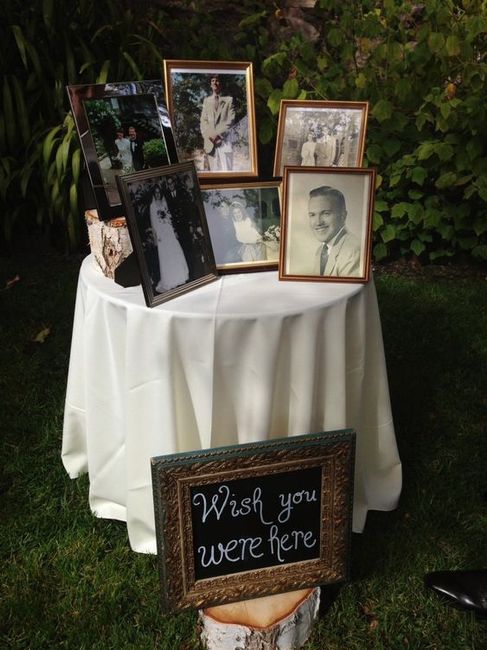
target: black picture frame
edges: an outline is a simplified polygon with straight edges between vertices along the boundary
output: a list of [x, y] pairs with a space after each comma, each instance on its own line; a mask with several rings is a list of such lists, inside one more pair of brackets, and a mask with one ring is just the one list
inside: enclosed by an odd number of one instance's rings
[[[70, 85], [66, 88], [95, 199], [99, 220], [107, 220], [125, 216], [116, 181], [116, 175], [137, 170], [141, 167], [154, 167], [178, 162], [169, 114], [165, 104], [164, 88], [161, 79], [100, 84]], [[130, 146], [133, 151], [127, 150], [128, 131], [135, 128], [135, 141]], [[116, 131], [122, 129], [124, 138], [117, 138]], [[119, 139], [123, 146], [118, 146], [114, 141]]]
[[151, 459], [156, 531], [163, 608], [166, 612], [189, 608], [200, 608], [348, 580], [354, 469], [355, 431], [346, 429], [157, 457]]
[[146, 170], [115, 177], [124, 209], [130, 236], [139, 267], [143, 291], [147, 306], [152, 307], [213, 281], [218, 278], [212, 247], [196, 174], [193, 162], [186, 162]]

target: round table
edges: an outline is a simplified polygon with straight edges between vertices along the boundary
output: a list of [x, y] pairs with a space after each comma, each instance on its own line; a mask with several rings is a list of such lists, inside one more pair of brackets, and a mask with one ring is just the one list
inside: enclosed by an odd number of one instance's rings
[[276, 271], [221, 276], [218, 280], [151, 309], [146, 307], [141, 287], [123, 288], [101, 274], [90, 255], [82, 263], [78, 284], [64, 418], [62, 460], [72, 479], [88, 471], [90, 484], [89, 498], [92, 511], [98, 516], [126, 521], [131, 548], [139, 552], [156, 553], [150, 457], [172, 453], [352, 427], [357, 433], [353, 521], [353, 531], [362, 532], [368, 509], [390, 510], [396, 507], [401, 488], [401, 466], [393, 427], [378, 306], [374, 284], [280, 282]]

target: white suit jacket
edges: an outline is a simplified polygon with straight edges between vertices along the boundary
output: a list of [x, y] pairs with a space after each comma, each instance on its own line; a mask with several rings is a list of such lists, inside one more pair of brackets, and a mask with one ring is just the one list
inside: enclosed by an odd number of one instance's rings
[[[347, 231], [339, 240], [336, 245], [332, 246], [329, 251], [328, 258], [323, 275], [326, 276], [360, 276], [360, 243], [356, 236]], [[315, 267], [317, 275], [320, 275], [320, 261], [323, 244], [318, 247], [316, 254], [316, 262]]]
[[215, 99], [213, 95], [204, 98], [200, 121], [200, 128], [204, 141], [204, 149], [206, 153], [211, 154], [214, 148], [214, 143], [208, 138], [218, 136], [222, 137], [222, 143], [219, 145], [222, 151], [228, 152], [232, 151], [232, 144], [227, 136], [229, 130], [232, 126], [235, 118], [235, 112], [233, 106], [233, 98], [229, 96], [220, 96], [218, 107], [215, 111]]

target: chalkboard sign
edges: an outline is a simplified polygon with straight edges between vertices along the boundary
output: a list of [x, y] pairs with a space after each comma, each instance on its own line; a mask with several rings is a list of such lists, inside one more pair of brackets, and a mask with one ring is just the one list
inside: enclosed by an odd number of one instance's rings
[[159, 457], [151, 459], [158, 550], [164, 607], [166, 611], [191, 607], [198, 608], [345, 580], [348, 574], [348, 557], [350, 536], [355, 434], [350, 429]]

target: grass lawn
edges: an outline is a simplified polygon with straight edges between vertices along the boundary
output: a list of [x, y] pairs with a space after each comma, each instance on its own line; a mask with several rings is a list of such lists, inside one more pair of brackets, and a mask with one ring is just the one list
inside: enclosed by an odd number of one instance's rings
[[[310, 650], [395, 649], [481, 650], [487, 648], [487, 623], [445, 606], [422, 587], [423, 574], [429, 570], [487, 567], [487, 472], [487, 279], [478, 274], [474, 277], [401, 276], [383, 271], [376, 276], [397, 438], [404, 470], [404, 487], [399, 509], [391, 513], [370, 512], [364, 534], [352, 536], [352, 582], [342, 587], [325, 616], [320, 619], [306, 648]], [[156, 557], [133, 553], [128, 545], [125, 524], [95, 518], [88, 509], [88, 479], [69, 480], [60, 459], [64, 398], [79, 258], [44, 257], [0, 259], [0, 393], [2, 397], [0, 464], [0, 648], [70, 648], [198, 649], [194, 613], [163, 618], [159, 605], [159, 586]]]

